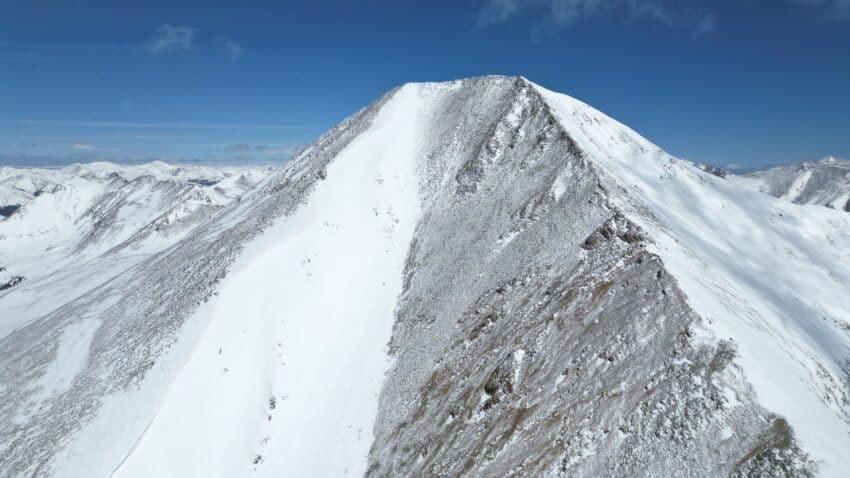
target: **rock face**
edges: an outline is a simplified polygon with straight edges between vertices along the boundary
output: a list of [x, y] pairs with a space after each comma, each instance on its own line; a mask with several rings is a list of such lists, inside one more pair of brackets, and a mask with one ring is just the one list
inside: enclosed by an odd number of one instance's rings
[[818, 161], [809, 161], [796, 164], [780, 166], [733, 177], [734, 181], [754, 188], [762, 192], [800, 204], [816, 204], [843, 211], [850, 211], [850, 161], [829, 156]]
[[[498, 100], [479, 101], [481, 87], [473, 86], [451, 94], [438, 137], [460, 129], [483, 141], [466, 145], [467, 150], [424, 151], [434, 170], [459, 168], [452, 184], [429, 194], [408, 260], [391, 349], [396, 361], [384, 385], [368, 474], [376, 476], [473, 476], [536, 475], [599, 476], [671, 475], [686, 469], [691, 476], [731, 475], [761, 465], [773, 476], [787, 470], [805, 476], [813, 468], [784, 427], [788, 440], [769, 440], [778, 419], [760, 407], [734, 364], [734, 346], [727, 342], [703, 343], [691, 330], [704, 327], [657, 256], [645, 250], [643, 233], [608, 201], [608, 182], [559, 123], [541, 96], [525, 80], [486, 81], [486, 91]], [[462, 112], [499, 119], [470, 132], [452, 121]]]
[[719, 167], [713, 165], [701, 163], [693, 163], [694, 166], [703, 171], [718, 177], [724, 178], [731, 173]]
[[[674, 159], [632, 131], [582, 103], [546, 90], [523, 78], [487, 77], [437, 84], [409, 84], [392, 91], [332, 129], [238, 199], [211, 214], [174, 245], [69, 298], [0, 339], [0, 475], [139, 476], [159, 472], [235, 475], [512, 476], [839, 476], [846, 467], [850, 435], [850, 307], [850, 216], [826, 209], [804, 212]], [[387, 363], [363, 362], [365, 344], [387, 344]], [[355, 276], [358, 270], [381, 272], [340, 287], [339, 276]], [[112, 218], [111, 203], [91, 213], [98, 218]], [[390, 308], [366, 308], [389, 297]], [[413, 193], [416, 205], [400, 204]], [[18, 286], [0, 300], [16, 297]]]

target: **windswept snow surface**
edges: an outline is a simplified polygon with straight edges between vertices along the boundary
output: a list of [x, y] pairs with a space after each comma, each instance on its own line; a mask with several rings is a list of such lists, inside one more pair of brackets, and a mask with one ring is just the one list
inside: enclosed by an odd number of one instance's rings
[[263, 476], [359, 476], [365, 471], [380, 388], [387, 364], [386, 347], [392, 328], [396, 298], [400, 292], [403, 266], [418, 216], [419, 203], [415, 170], [419, 88], [414, 84], [400, 89], [378, 114], [372, 127], [352, 141], [335, 159], [307, 201], [294, 215], [282, 218], [249, 245], [221, 286], [219, 295], [199, 313], [212, 315], [209, 325], [146, 433], [114, 476], [127, 477], [173, 476], [243, 476], [253, 471]]
[[787, 418], [803, 448], [813, 456], [824, 476], [845, 476], [850, 467], [850, 418], [847, 411], [847, 366], [850, 350], [846, 332], [850, 324], [850, 220], [845, 213], [814, 206], [802, 207], [752, 191], [689, 167], [687, 163], [673, 158], [630, 129], [581, 102], [537, 86], [566, 129], [583, 150], [615, 180], [624, 193], [611, 195], [656, 241], [651, 250], [660, 256], [685, 291], [692, 307], [712, 324], [717, 337], [732, 339], [737, 346], [741, 365], [765, 407]]

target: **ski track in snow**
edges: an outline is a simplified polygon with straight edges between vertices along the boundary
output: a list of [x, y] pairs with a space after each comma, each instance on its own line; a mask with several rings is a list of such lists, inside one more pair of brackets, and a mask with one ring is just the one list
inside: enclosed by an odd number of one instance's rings
[[[411, 85], [400, 90], [376, 117], [374, 125], [350, 144], [328, 168], [326, 180], [320, 181], [306, 203], [290, 217], [282, 218], [249, 245], [224, 282], [212, 306], [201, 313], [211, 313], [211, 321], [145, 435], [113, 476], [122, 477], [176, 476], [235, 476], [251, 470], [267, 476], [355, 476], [364, 474], [381, 383], [388, 364], [385, 348], [391, 333], [397, 296], [400, 292], [403, 265], [418, 215], [418, 187], [415, 176], [418, 87]], [[234, 442], [232, 436], [253, 438]]]

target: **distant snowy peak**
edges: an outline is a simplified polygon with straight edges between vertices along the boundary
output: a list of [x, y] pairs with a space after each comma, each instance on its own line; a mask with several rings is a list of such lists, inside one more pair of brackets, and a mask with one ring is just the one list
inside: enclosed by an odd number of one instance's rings
[[784, 165], [731, 177], [733, 181], [771, 195], [799, 204], [815, 204], [850, 212], [850, 161], [829, 156], [817, 161], [808, 161], [795, 164]]

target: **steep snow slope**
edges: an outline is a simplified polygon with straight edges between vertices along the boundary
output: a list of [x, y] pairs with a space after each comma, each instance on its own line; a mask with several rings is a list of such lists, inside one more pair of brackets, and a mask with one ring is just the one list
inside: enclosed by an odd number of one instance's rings
[[787, 418], [805, 448], [822, 465], [824, 473], [837, 475], [850, 468], [850, 434], [850, 392], [848, 385], [850, 374], [850, 301], [846, 298], [850, 281], [850, 222], [845, 215], [817, 207], [804, 210], [733, 186], [716, 177], [696, 172], [623, 126], [571, 98], [541, 90], [564, 125], [588, 155], [594, 158], [624, 191], [615, 201], [657, 241], [650, 249], [659, 255], [679, 282], [696, 312], [709, 320], [717, 336], [733, 338], [744, 370], [765, 407]]
[[[138, 446], [114, 476], [239, 476], [253, 468], [263, 476], [330, 476], [359, 475], [364, 471], [382, 378], [387, 364], [384, 349], [391, 332], [396, 297], [400, 291], [403, 263], [418, 215], [417, 184], [414, 170], [417, 158], [416, 137], [419, 102], [417, 87], [403, 87], [375, 118], [371, 127], [339, 152], [305, 205], [292, 215], [275, 223], [244, 252], [223, 284], [211, 310], [208, 327]], [[210, 433], [198, 434], [213, 416], [215, 421]]]
[[798, 204], [814, 204], [826, 206], [836, 210], [850, 211], [850, 161], [829, 156], [818, 161], [804, 162], [797, 164], [785, 165], [741, 175], [734, 175], [729, 177], [731, 181]]
[[[3, 475], [62, 475], [109, 476], [128, 460], [148, 429], [167, 429], [167, 424], [153, 424], [170, 388], [180, 389], [174, 378], [187, 363], [194, 363], [195, 347], [212, 320], [217, 320], [216, 288], [247, 243], [256, 238], [277, 219], [293, 214], [327, 172], [331, 160], [362, 132], [366, 131], [386, 98], [354, 116], [318, 140], [298, 159], [290, 162], [229, 205], [178, 243], [144, 258], [71, 301], [13, 331], [0, 342], [0, 462]], [[76, 351], [73, 356], [84, 357], [85, 365], [62, 375], [63, 388], [49, 386], [39, 377], [48, 376], [66, 348]], [[382, 246], [392, 234], [391, 226], [399, 229], [416, 218], [393, 219], [386, 211], [368, 211], [384, 225]], [[260, 409], [273, 408], [267, 393], [251, 401]], [[280, 349], [276, 347], [263, 356], [278, 366]], [[308, 239], [316, 234], [311, 219], [301, 225]], [[250, 471], [255, 455], [244, 456], [243, 472]], [[335, 304], [329, 297], [319, 297], [329, 307], [316, 309], [331, 312]], [[372, 302], [352, 300], [366, 314]], [[360, 183], [351, 183], [344, 192], [358, 192]], [[383, 163], [384, 159], [366, 158], [367, 164]], [[353, 256], [348, 260], [368, 260], [371, 256]], [[369, 228], [360, 237], [368, 240], [373, 229]], [[375, 355], [363, 353], [364, 359], [372, 363]], [[321, 277], [333, 283], [334, 277], [323, 273]], [[89, 334], [90, 324], [98, 324], [94, 334]], [[261, 444], [232, 437], [239, 443]], [[316, 333], [316, 328], [305, 327], [305, 333]], [[62, 347], [68, 338], [76, 346]], [[276, 446], [294, 443], [280, 439]], [[381, 184], [386, 180], [376, 177], [373, 184]], [[362, 372], [381, 374], [370, 367]], [[227, 320], [234, 321], [233, 313], [226, 313]], [[396, 187], [400, 178], [389, 178]], [[305, 277], [288, 275], [290, 281]], [[380, 247], [370, 242], [363, 247]], [[331, 230], [335, 225], [320, 223]], [[377, 302], [377, 311], [386, 303]], [[206, 450], [215, 455], [224, 451]], [[139, 453], [150, 448], [143, 444]], [[289, 230], [300, 229], [294, 223]], [[87, 331], [80, 334], [66, 331]]]
[[[138, 260], [57, 308], [47, 309], [0, 340], [0, 474], [13, 476], [290, 475], [457, 476], [602, 476], [839, 475], [847, 468], [850, 334], [846, 283], [850, 282], [850, 217], [834, 210], [795, 206], [695, 170], [594, 109], [519, 78], [485, 77], [446, 83], [405, 85], [352, 116], [241, 196], [202, 220], [179, 240]], [[101, 275], [99, 259], [84, 263], [90, 274]], [[58, 276], [54, 291], [76, 280]], [[5, 298], [21, 294], [18, 285]]]

